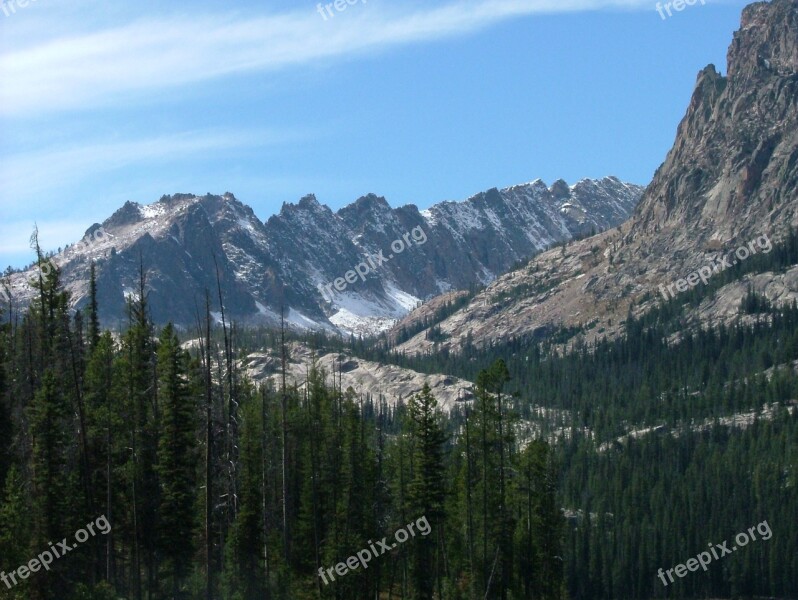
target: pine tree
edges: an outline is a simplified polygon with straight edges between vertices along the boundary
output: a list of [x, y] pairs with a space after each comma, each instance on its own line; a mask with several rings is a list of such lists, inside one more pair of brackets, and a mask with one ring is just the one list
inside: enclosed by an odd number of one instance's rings
[[231, 591], [229, 596], [245, 600], [257, 600], [265, 597], [266, 584], [263, 566], [265, 541], [264, 537], [262, 501], [262, 465], [263, 459], [261, 405], [250, 386], [245, 384], [239, 389], [243, 400], [241, 407], [242, 422], [240, 429], [240, 477], [238, 505], [239, 509], [237, 517], [230, 533], [227, 551], [227, 586]]
[[503, 394], [505, 385], [510, 379], [510, 375], [504, 360], [498, 359], [488, 370], [481, 372], [477, 379], [477, 385], [484, 390], [496, 397], [496, 437], [499, 457], [498, 474], [499, 491], [498, 504], [498, 515], [499, 527], [497, 545], [499, 550], [497, 555], [501, 569], [500, 594], [501, 600], [506, 600], [512, 574], [512, 547], [510, 535], [513, 525], [507, 506], [506, 473], [506, 451], [508, 444], [512, 442], [512, 435], [507, 436], [509, 432], [506, 425], [505, 411]]
[[550, 448], [546, 442], [537, 440], [531, 442], [520, 455], [520, 476], [517, 483], [518, 495], [523, 507], [516, 537], [518, 548], [518, 568], [523, 585], [524, 596], [538, 598], [542, 600], [560, 600], [563, 596], [563, 551], [561, 547], [564, 523], [556, 497], [556, 483], [557, 473], [552, 461]]
[[92, 260], [90, 271], [89, 294], [89, 302], [87, 307], [88, 317], [88, 339], [90, 352], [94, 350], [99, 342], [101, 333], [100, 327], [98, 306], [97, 289], [96, 266]]
[[142, 597], [141, 569], [143, 560], [147, 576], [147, 589], [154, 591], [157, 572], [156, 559], [158, 523], [159, 487], [157, 475], [157, 456], [159, 411], [157, 398], [156, 365], [152, 323], [149, 318], [145, 273], [141, 266], [137, 296], [129, 301], [130, 326], [122, 338], [123, 373], [126, 398], [124, 412], [128, 427], [125, 446], [128, 450], [125, 467], [127, 502], [126, 513], [131, 520], [133, 561], [132, 570], [134, 596], [138, 600]]
[[[23, 477], [16, 466], [10, 466], [4, 484], [4, 488], [0, 497], [0, 556], [3, 562], [1, 569], [15, 568], [29, 560], [32, 545], [30, 521], [30, 510], [28, 494]], [[29, 597], [27, 586], [31, 584], [26, 582], [18, 582], [22, 584], [8, 591], [6, 585], [0, 583], [0, 599], [17, 600]]]
[[501, 550], [500, 529], [496, 527], [497, 520], [490, 517], [500, 512], [499, 458], [498, 413], [490, 388], [491, 381], [487, 371], [481, 371], [477, 378], [477, 387], [475, 407], [475, 418], [479, 439], [478, 456], [481, 470], [477, 475], [476, 489], [479, 494], [481, 502], [481, 529], [480, 534], [482, 550], [479, 563], [480, 586], [484, 594], [491, 595], [503, 586], [496, 584], [495, 572]]
[[414, 439], [415, 455], [415, 476], [410, 485], [410, 503], [419, 518], [425, 518], [432, 523], [434, 537], [422, 537], [415, 540], [414, 583], [414, 597], [420, 600], [432, 600], [434, 593], [434, 585], [441, 572], [441, 536], [444, 524], [444, 503], [446, 491], [445, 481], [444, 446], [446, 439], [437, 409], [437, 402], [429, 386], [426, 382], [421, 392], [413, 396], [409, 404], [409, 416], [412, 424], [411, 433]]
[[[74, 472], [71, 468], [68, 454], [70, 449], [71, 411], [52, 370], [47, 370], [42, 377], [42, 385], [29, 409], [30, 431], [32, 444], [31, 461], [33, 490], [31, 522], [32, 538], [30, 552], [35, 553], [38, 549], [47, 548], [48, 542], [72, 536], [74, 520], [70, 505], [76, 495]], [[54, 569], [31, 581], [31, 599], [36, 600], [48, 600], [56, 596], [64, 584], [64, 574], [65, 564], [59, 563]]]
[[[85, 397], [87, 416], [87, 435], [90, 440], [93, 470], [91, 474], [92, 488], [94, 492], [94, 506], [104, 507], [104, 514], [110, 522], [114, 522], [116, 487], [115, 466], [118, 453], [115, 443], [117, 435], [121, 434], [124, 427], [119, 413], [122, 405], [114, 369], [116, 354], [115, 344], [109, 332], [105, 332], [100, 337], [87, 363], [85, 377]], [[114, 530], [107, 535], [101, 571], [105, 579], [113, 585], [115, 578]]]
[[11, 332], [11, 325], [3, 322], [3, 308], [0, 306], [0, 483], [5, 482], [8, 469], [11, 464], [11, 442], [13, 438], [13, 425], [10, 408], [10, 401], [6, 372], [6, 366], [9, 358], [7, 349]]
[[179, 597], [184, 579], [189, 572], [194, 550], [192, 542], [195, 529], [194, 495], [196, 488], [197, 442], [196, 386], [190, 382], [186, 355], [181, 348], [173, 327], [170, 323], [163, 330], [160, 336], [158, 352], [158, 387], [159, 401], [162, 411], [157, 466], [161, 489], [159, 511], [159, 547], [171, 570], [173, 598]]

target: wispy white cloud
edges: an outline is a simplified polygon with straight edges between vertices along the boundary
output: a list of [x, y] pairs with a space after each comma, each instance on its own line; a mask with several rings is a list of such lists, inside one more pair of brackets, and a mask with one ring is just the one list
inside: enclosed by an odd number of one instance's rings
[[17, 206], [15, 199], [19, 197], [33, 197], [100, 174], [133, 165], [173, 162], [193, 157], [211, 150], [215, 152], [238, 148], [251, 148], [278, 145], [302, 139], [306, 136], [301, 132], [258, 132], [203, 131], [114, 142], [88, 142], [68, 148], [45, 149], [11, 156], [0, 163], [0, 181], [3, 185], [3, 212], [10, 213], [18, 209], [24, 211], [30, 209]]
[[402, 8], [396, 5], [351, 5], [347, 13], [325, 22], [315, 10], [315, 3], [302, 11], [246, 18], [238, 15], [212, 14], [149, 18], [88, 33], [29, 42], [0, 55], [0, 115], [20, 117], [114, 105], [121, 101], [145, 97], [159, 90], [215, 79], [226, 75], [255, 71], [275, 71], [299, 65], [312, 65], [409, 43], [428, 41], [475, 32], [503, 20], [537, 14], [596, 10], [652, 8], [648, 0], [462, 0], [436, 7]]

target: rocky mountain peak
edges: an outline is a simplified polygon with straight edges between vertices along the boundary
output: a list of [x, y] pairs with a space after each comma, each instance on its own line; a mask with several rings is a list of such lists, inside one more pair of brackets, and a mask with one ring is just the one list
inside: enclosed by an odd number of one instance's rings
[[731, 78], [746, 77], [755, 77], [772, 72], [782, 76], [798, 73], [798, 44], [796, 33], [798, 29], [798, 3], [794, 0], [774, 0], [770, 2], [758, 2], [745, 7], [742, 13], [740, 30], [736, 32], [728, 53], [728, 74]]
[[186, 193], [177, 193], [170, 195], [163, 195], [158, 201], [165, 204], [171, 204], [187, 200], [191, 200], [196, 198], [196, 194]]
[[[728, 76], [722, 76], [712, 64], [700, 71], [686, 112], [677, 129], [675, 142], [644, 194], [631, 220], [620, 228], [540, 255], [527, 267], [499, 278], [465, 308], [436, 325], [453, 348], [468, 336], [477, 343], [548, 330], [561, 325], [578, 327], [590, 323], [587, 338], [618, 334], [630, 309], [641, 314], [658, 303], [660, 285], [668, 284], [716, 260], [725, 252], [764, 236], [777, 241], [789, 229], [798, 225], [798, 0], [777, 0], [756, 3], [743, 10], [740, 30], [735, 34], [728, 53]], [[719, 316], [735, 318], [742, 289], [728, 293], [728, 298], [703, 307], [694, 320], [705, 323]], [[577, 198], [599, 185], [616, 197], [625, 184], [611, 178], [576, 183], [571, 192]], [[422, 333], [400, 346], [405, 352], [426, 351], [430, 345]], [[772, 273], [757, 284], [763, 290], [774, 280], [773, 291], [784, 287]], [[566, 212], [577, 220], [581, 214], [569, 206]]]
[[137, 202], [127, 201], [123, 206], [116, 211], [105, 222], [106, 227], [117, 227], [134, 224], [141, 220], [142, 216], [140, 210], [140, 206]]
[[329, 209], [319, 203], [314, 194], [307, 194], [300, 199], [297, 203], [288, 202], [284, 202], [281, 208], [279, 215], [272, 216], [269, 220], [270, 223], [276, 217], [280, 219], [297, 220], [303, 221], [310, 219], [319, 218], [321, 214], [329, 212]]
[[385, 198], [373, 193], [369, 193], [359, 198], [354, 202], [353, 206], [360, 208], [366, 208], [370, 209], [379, 208], [386, 208], [390, 209], [390, 206]]
[[359, 198], [353, 203], [339, 210], [338, 213], [343, 219], [352, 219], [350, 218], [361, 219], [372, 217], [378, 217], [389, 213], [392, 209], [385, 198], [372, 193], [370, 193]]
[[298, 204], [299, 207], [306, 210], [312, 210], [321, 206], [314, 194], [307, 194], [301, 198]]
[[663, 231], [670, 232], [671, 242], [684, 246], [685, 225], [690, 224], [695, 237], [729, 240], [754, 225], [762, 227], [775, 222], [776, 214], [782, 211], [785, 223], [793, 221], [795, 207], [789, 194], [782, 193], [787, 183], [795, 184], [798, 137], [798, 76], [798, 0], [776, 0], [750, 5], [743, 12], [741, 29], [736, 33], [728, 53], [728, 76], [722, 77], [711, 64], [700, 72], [687, 113], [679, 126], [674, 146], [657, 172], [640, 205], [631, 233]]
[[550, 192], [554, 198], [556, 200], [560, 201], [568, 199], [571, 195], [571, 191], [569, 185], [563, 179], [559, 179], [553, 183], [549, 189]]
[[[278, 324], [281, 305], [290, 326], [369, 334], [385, 330], [422, 301], [447, 291], [490, 282], [517, 261], [531, 257], [548, 246], [591, 230], [606, 229], [627, 219], [643, 192], [641, 187], [601, 180], [579, 197], [572, 198], [567, 211], [562, 211], [563, 203], [553, 202], [546, 186], [541, 182], [485, 192], [468, 201], [440, 203], [422, 212], [410, 204], [393, 210], [384, 197], [369, 193], [335, 213], [309, 194], [295, 204], [285, 203], [264, 225], [249, 207], [230, 194], [216, 195], [173, 194], [145, 207], [129, 201], [103, 224], [109, 235], [80, 255], [77, 250], [62, 258], [63, 273], [77, 307], [86, 302], [89, 258], [97, 263], [102, 320], [115, 326], [125, 322], [125, 298], [136, 289], [141, 255], [144, 259], [152, 287], [150, 304], [155, 322], [170, 320], [189, 327], [193, 322], [196, 296], [216, 287], [217, 263], [228, 315], [242, 324]], [[388, 259], [353, 279], [354, 268], [363, 271], [369, 258], [380, 255]], [[15, 291], [21, 301], [33, 294], [19, 274]], [[334, 281], [347, 281], [343, 290], [328, 287]]]

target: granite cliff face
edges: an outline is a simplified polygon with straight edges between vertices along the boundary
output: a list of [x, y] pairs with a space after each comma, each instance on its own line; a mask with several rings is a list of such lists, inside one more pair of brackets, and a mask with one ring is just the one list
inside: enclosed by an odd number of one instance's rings
[[[205, 289], [210, 290], [218, 319], [217, 273], [225, 300], [226, 317], [242, 324], [279, 324], [281, 306], [290, 327], [368, 334], [385, 330], [424, 300], [451, 290], [487, 284], [515, 264], [557, 243], [617, 225], [627, 219], [642, 195], [642, 188], [610, 177], [600, 180], [583, 180], [571, 187], [559, 180], [550, 189], [540, 180], [502, 190], [492, 189], [463, 202], [443, 202], [421, 212], [413, 205], [392, 209], [384, 198], [369, 194], [335, 213], [310, 194], [295, 204], [284, 204], [280, 212], [262, 223], [250, 208], [230, 194], [198, 196], [183, 194], [169, 195], [146, 207], [129, 201], [101, 225], [105, 234], [89, 246], [71, 247], [54, 258], [78, 308], [87, 301], [90, 261], [96, 261], [101, 319], [113, 327], [126, 324], [126, 298], [139, 292], [139, 269], [144, 266], [152, 316], [160, 324], [170, 320], [186, 327], [195, 323], [197, 306], [203, 306]], [[326, 298], [320, 290], [382, 251], [385, 262]], [[25, 282], [30, 273], [13, 275], [8, 286], [15, 301], [23, 303], [33, 297], [31, 288]], [[401, 254], [391, 247], [394, 241], [408, 241]]]
[[[466, 307], [439, 324], [446, 345], [456, 350], [469, 335], [476, 343], [545, 331], [560, 325], [591, 325], [586, 337], [617, 334], [630, 308], [639, 315], [658, 303], [658, 289], [719, 258], [725, 252], [765, 235], [776, 242], [788, 228], [798, 226], [798, 0], [777, 0], [752, 4], [744, 9], [740, 26], [729, 48], [727, 74], [723, 77], [711, 64], [699, 73], [694, 93], [678, 130], [674, 145], [653, 178], [631, 220], [618, 229], [541, 254], [526, 267], [500, 277]], [[732, 319], [739, 315], [739, 300], [748, 285], [777, 303], [798, 298], [795, 273], [780, 274], [761, 274], [725, 287], [710, 301], [695, 310], [692, 317], [697, 324]], [[426, 350], [431, 346], [423, 332], [401, 346], [408, 351]]]
[[796, 192], [798, 186], [798, 5], [794, 0], [777, 0], [769, 3], [757, 3], [744, 8], [741, 29], [736, 33], [729, 49], [727, 75], [723, 78], [711, 64], [700, 73], [687, 113], [679, 128], [675, 145], [653, 179], [638, 210], [627, 240], [655, 235], [658, 242], [678, 246], [724, 242], [742, 236], [754, 236], [761, 231], [776, 231], [796, 221]]

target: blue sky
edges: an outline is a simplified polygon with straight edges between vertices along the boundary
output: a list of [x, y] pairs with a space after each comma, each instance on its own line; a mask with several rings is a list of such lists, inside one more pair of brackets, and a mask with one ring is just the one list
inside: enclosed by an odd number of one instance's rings
[[128, 199], [147, 205], [167, 193], [234, 193], [264, 220], [309, 192], [336, 209], [371, 191], [387, 198], [392, 207], [413, 203], [423, 208], [442, 200], [461, 200], [482, 190], [543, 178], [547, 182], [611, 175], [646, 185], [672, 144], [677, 125], [687, 107], [698, 70], [712, 62], [725, 74], [727, 49], [745, 1], [698, 2], [663, 20], [650, 0], [361, 0], [325, 20], [311, 0], [208, 1], [30, 0], [13, 0], [14, 11], [0, 12], [0, 265], [22, 266], [33, 258], [27, 242], [35, 221], [48, 250], [78, 240], [89, 225], [103, 220]]

